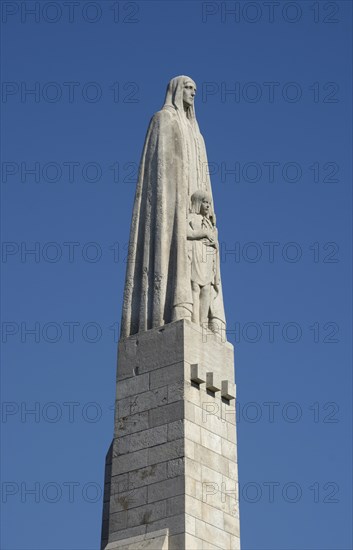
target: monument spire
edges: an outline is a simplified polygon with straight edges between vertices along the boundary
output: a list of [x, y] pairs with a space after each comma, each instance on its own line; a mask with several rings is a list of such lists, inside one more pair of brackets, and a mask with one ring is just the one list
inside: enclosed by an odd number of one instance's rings
[[225, 338], [225, 321], [219, 259], [218, 234], [210, 179], [208, 175], [206, 150], [195, 116], [194, 101], [197, 86], [190, 77], [180, 76], [169, 81], [163, 109], [154, 115], [148, 129], [141, 160], [131, 226], [129, 255], [125, 283], [121, 338], [119, 342], [114, 437], [106, 459], [105, 490], [101, 550], [173, 550], [212, 549], [235, 550], [240, 548], [235, 409], [235, 385], [233, 347]]

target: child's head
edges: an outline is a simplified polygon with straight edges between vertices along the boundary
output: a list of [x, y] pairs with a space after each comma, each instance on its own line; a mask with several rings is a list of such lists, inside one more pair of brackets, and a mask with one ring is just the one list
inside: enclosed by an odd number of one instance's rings
[[190, 212], [200, 214], [204, 216], [211, 217], [213, 213], [212, 202], [212, 198], [210, 194], [203, 190], [198, 190], [194, 192], [190, 199]]

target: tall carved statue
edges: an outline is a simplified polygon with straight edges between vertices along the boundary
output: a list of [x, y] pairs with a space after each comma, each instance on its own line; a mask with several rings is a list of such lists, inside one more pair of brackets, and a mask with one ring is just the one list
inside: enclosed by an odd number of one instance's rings
[[219, 265], [219, 255], [211, 184], [208, 173], [206, 149], [195, 115], [194, 100], [197, 86], [192, 79], [186, 76], [179, 76], [169, 81], [163, 108], [152, 117], [147, 133], [141, 159], [131, 225], [122, 317], [121, 336], [124, 337], [181, 319], [188, 319], [215, 331], [226, 328]]

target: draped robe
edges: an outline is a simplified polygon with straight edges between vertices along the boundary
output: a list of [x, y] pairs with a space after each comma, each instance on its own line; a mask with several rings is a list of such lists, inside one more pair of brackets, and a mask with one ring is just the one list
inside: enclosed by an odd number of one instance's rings
[[[197, 124], [193, 106], [189, 108], [186, 116], [183, 107], [182, 92], [185, 81], [191, 79], [183, 76], [172, 79], [168, 86], [164, 107], [152, 117], [147, 133], [141, 159], [132, 217], [123, 304], [121, 330], [121, 336], [125, 337], [141, 331], [164, 325], [180, 318], [191, 318], [192, 306], [191, 275], [191, 267], [188, 255], [187, 228], [190, 199], [191, 194], [198, 189], [203, 189], [212, 195], [205, 145]], [[225, 323], [221, 283], [212, 308], [212, 317]]]

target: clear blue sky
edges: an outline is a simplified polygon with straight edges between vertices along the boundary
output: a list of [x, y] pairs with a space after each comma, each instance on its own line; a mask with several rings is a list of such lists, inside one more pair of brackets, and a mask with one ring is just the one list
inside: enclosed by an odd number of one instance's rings
[[[238, 425], [241, 532], [243, 550], [347, 550], [352, 548], [351, 527], [351, 309], [351, 141], [352, 5], [350, 1], [260, 2], [112, 2], [62, 2], [2, 2], [2, 116], [3, 271], [2, 320], [3, 325], [2, 418], [2, 550], [99, 550], [102, 503], [98, 492], [103, 480], [105, 453], [112, 438], [117, 324], [120, 320], [125, 268], [125, 256], [139, 159], [150, 116], [161, 108], [168, 79], [183, 73], [197, 82], [196, 114], [208, 151], [222, 251], [222, 276], [230, 340], [235, 346], [239, 414]], [[36, 14], [27, 12], [37, 3]]]

